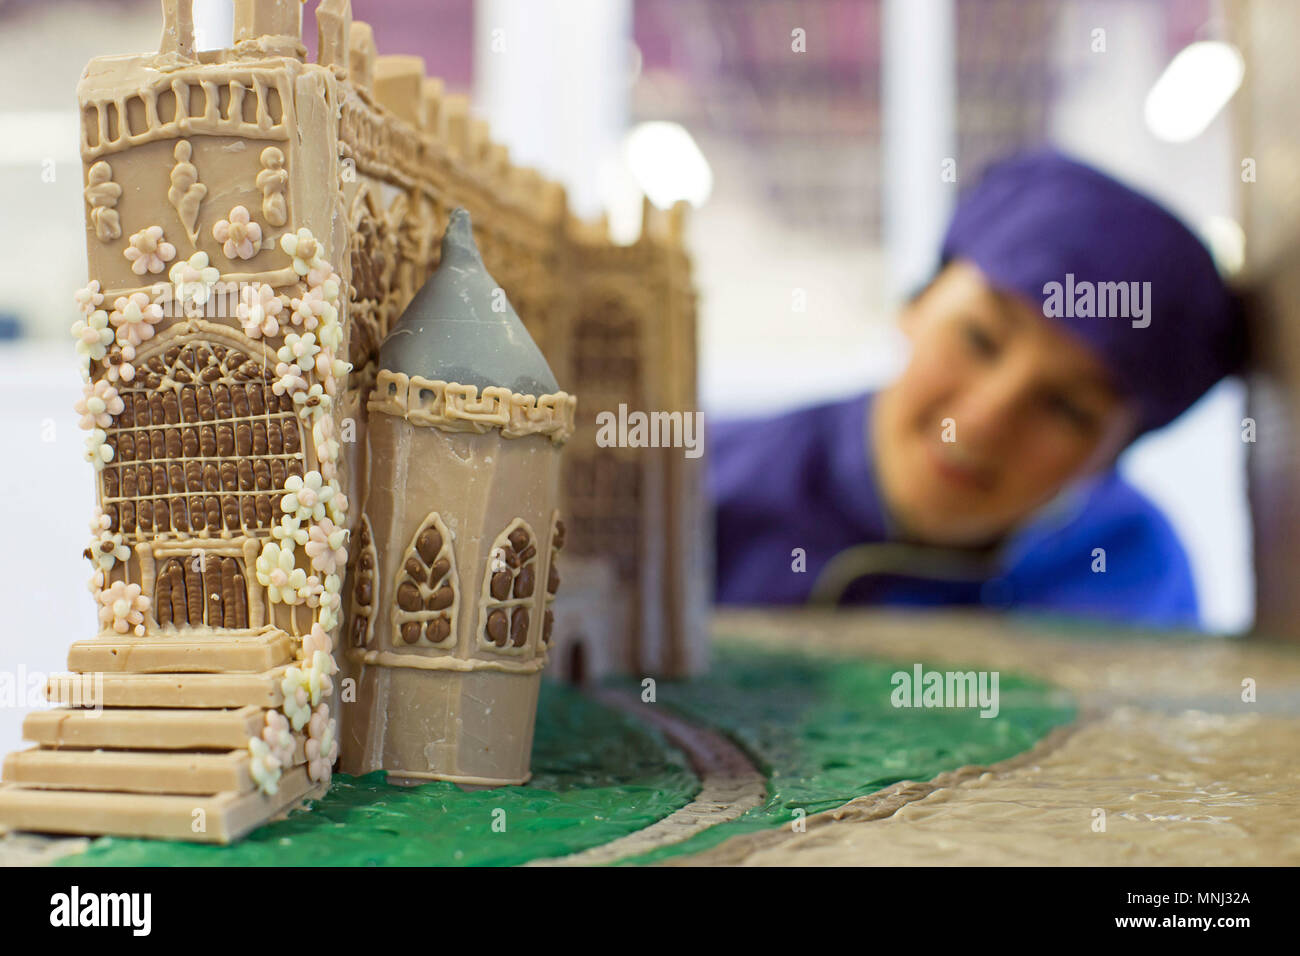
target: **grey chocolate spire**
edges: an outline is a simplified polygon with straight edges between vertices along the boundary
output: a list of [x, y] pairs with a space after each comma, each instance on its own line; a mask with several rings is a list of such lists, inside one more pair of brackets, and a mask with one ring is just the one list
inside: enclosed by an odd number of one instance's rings
[[[452, 211], [442, 243], [440, 265], [426, 284], [418, 291], [381, 346], [379, 361], [380, 369], [478, 387], [501, 386], [523, 394], [540, 395], [559, 391], [551, 369], [497, 283], [487, 271], [475, 243], [468, 211], [461, 207]], [[504, 303], [505, 311], [493, 311], [494, 302]]]

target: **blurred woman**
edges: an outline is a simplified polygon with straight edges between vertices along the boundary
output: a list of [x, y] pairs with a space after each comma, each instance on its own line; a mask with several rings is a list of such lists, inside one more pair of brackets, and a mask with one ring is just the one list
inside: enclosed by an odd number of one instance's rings
[[1186, 554], [1163, 514], [1115, 472], [1116, 456], [1137, 437], [1171, 422], [1240, 362], [1243, 344], [1236, 305], [1199, 240], [1165, 208], [1091, 168], [1050, 151], [1003, 161], [962, 198], [943, 242], [940, 271], [902, 310], [901, 323], [912, 347], [902, 376], [884, 390], [765, 419], [714, 424], [709, 435], [710, 484], [716, 507], [716, 594], [723, 603], [869, 603], [1019, 607], [1161, 626], [1197, 626], [1197, 599]]

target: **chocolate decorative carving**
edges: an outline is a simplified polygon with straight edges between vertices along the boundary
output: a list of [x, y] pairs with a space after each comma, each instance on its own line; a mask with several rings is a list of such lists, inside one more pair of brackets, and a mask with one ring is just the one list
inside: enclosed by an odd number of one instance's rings
[[287, 223], [286, 193], [289, 175], [284, 166], [285, 156], [277, 146], [267, 146], [260, 155], [261, 170], [256, 176], [256, 185], [263, 192], [262, 209], [263, 217], [269, 225], [279, 227]]
[[216, 628], [240, 629], [249, 627], [247, 587], [242, 562], [239, 558], [209, 555], [200, 553], [189, 557], [167, 559], [157, 575], [153, 608], [160, 627], [191, 627], [208, 626]]
[[291, 397], [274, 393], [275, 372], [242, 351], [223, 345], [193, 342], [174, 345], [144, 361], [134, 381], [117, 386], [124, 409], [105, 432], [115, 455], [100, 474], [103, 510], [129, 542], [197, 532], [245, 534], [270, 528], [279, 518], [278, 500], [287, 477], [304, 473], [303, 433]]
[[500, 652], [518, 654], [525, 653], [532, 614], [536, 604], [538, 554], [532, 529], [523, 519], [517, 518], [495, 539], [485, 568], [480, 606], [479, 647]]
[[462, 431], [482, 434], [499, 427], [504, 438], [517, 438], [529, 435], [543, 435], [560, 445], [566, 442], [575, 432], [576, 397], [562, 391], [539, 396], [521, 394], [502, 387], [489, 386], [481, 391], [474, 386], [429, 379], [381, 369], [376, 378], [376, 389], [370, 400], [369, 409], [405, 417], [414, 424], [435, 426], [447, 431]]
[[93, 164], [88, 171], [84, 196], [90, 207], [89, 217], [98, 239], [102, 242], [109, 242], [120, 238], [122, 234], [119, 215], [115, 208], [123, 188], [112, 180], [112, 169], [108, 163], [102, 160]]
[[351, 294], [350, 315], [353, 325], [349, 359], [355, 368], [363, 368], [374, 361], [387, 327], [388, 304], [392, 291], [386, 282], [387, 253], [382, 244], [371, 190], [362, 188], [352, 203], [351, 218], [353, 233], [351, 257]]
[[366, 646], [371, 642], [373, 635], [373, 624], [376, 596], [375, 582], [378, 559], [371, 524], [367, 515], [362, 514], [360, 521], [354, 564], [349, 576], [352, 582], [351, 619], [350, 630], [351, 642], [354, 647]]
[[437, 511], [428, 515], [413, 537], [403, 557], [403, 564], [397, 571], [394, 608], [392, 614], [394, 646], [408, 645], [447, 648], [455, 645], [458, 608], [456, 566], [451, 534]]
[[173, 154], [176, 161], [170, 173], [171, 185], [167, 194], [169, 201], [176, 211], [189, 236], [192, 243], [197, 241], [198, 234], [197, 223], [199, 208], [207, 192], [207, 187], [199, 181], [199, 176], [196, 166], [191, 162], [192, 154], [191, 144], [186, 140], [181, 140], [176, 143]]
[[554, 625], [554, 615], [552, 606], [560, 585], [560, 578], [557, 567], [557, 559], [565, 544], [566, 528], [557, 511], [553, 517], [551, 541], [547, 564], [547, 576], [544, 601], [544, 612], [542, 630], [542, 642], [544, 646], [550, 647]]

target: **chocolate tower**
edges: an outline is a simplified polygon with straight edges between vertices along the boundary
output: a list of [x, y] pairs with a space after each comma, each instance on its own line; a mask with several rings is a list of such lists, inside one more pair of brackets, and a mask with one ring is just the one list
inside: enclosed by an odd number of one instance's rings
[[369, 400], [369, 483], [361, 521], [374, 551], [358, 557], [365, 570], [354, 578], [351, 660], [357, 662], [357, 698], [343, 741], [342, 770], [356, 774], [384, 768], [392, 781], [414, 782], [434, 778], [484, 786], [527, 781], [538, 686], [553, 625], [552, 602], [559, 584], [556, 558], [565, 534], [558, 513], [561, 446], [573, 433], [575, 398], [559, 390], [551, 371], [502, 290], [482, 265], [466, 210], [455, 209], [442, 242], [440, 265], [382, 344], [376, 387]]

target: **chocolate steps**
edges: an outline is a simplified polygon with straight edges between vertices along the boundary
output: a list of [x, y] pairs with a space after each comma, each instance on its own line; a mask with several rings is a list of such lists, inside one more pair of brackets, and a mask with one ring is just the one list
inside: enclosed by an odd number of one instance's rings
[[243, 793], [226, 792], [208, 796], [167, 795], [39, 789], [21, 785], [0, 785], [0, 820], [12, 830], [65, 833], [95, 836], [106, 833], [127, 837], [169, 839], [218, 844], [235, 841], [253, 829], [283, 815], [304, 799], [315, 799], [325, 794], [325, 785], [311, 783], [303, 766], [285, 772], [276, 795], [268, 796], [256, 790]]
[[231, 708], [249, 705], [268, 708], [279, 707], [283, 701], [280, 683], [287, 665], [281, 665], [259, 673], [143, 674], [131, 673], [73, 674], [52, 674], [46, 683], [46, 696], [49, 701], [66, 706], [92, 706], [98, 703], [106, 707], [184, 708]]
[[293, 660], [293, 645], [290, 636], [277, 629], [268, 629], [262, 633], [220, 639], [155, 636], [140, 638], [113, 637], [74, 642], [69, 649], [68, 668], [74, 672], [157, 673], [258, 673]]
[[262, 731], [265, 722], [264, 710], [251, 704], [237, 709], [221, 710], [179, 709], [109, 709], [97, 711], [63, 708], [31, 712], [23, 722], [23, 737], [48, 749], [113, 747], [146, 750], [226, 750], [246, 747], [249, 739]]
[[50, 750], [35, 748], [7, 754], [3, 766], [3, 781], [29, 787], [150, 793], [212, 795], [224, 791], [245, 792], [254, 786], [249, 770], [250, 755], [247, 749], [222, 753], [166, 752], [144, 752], [121, 750]]
[[38, 746], [6, 756], [0, 786], [0, 825], [8, 829], [229, 842], [308, 797], [323, 795], [324, 788], [311, 783], [305, 769], [305, 739], [297, 734], [292, 765], [284, 771], [276, 795], [262, 794], [252, 777], [248, 741], [264, 729], [267, 710], [282, 705], [281, 679], [294, 656], [294, 639], [278, 629], [265, 628], [258, 632], [223, 635], [162, 634], [139, 638], [109, 634], [73, 644], [68, 657], [73, 672], [49, 677], [46, 698], [64, 706], [27, 715], [23, 735]]

